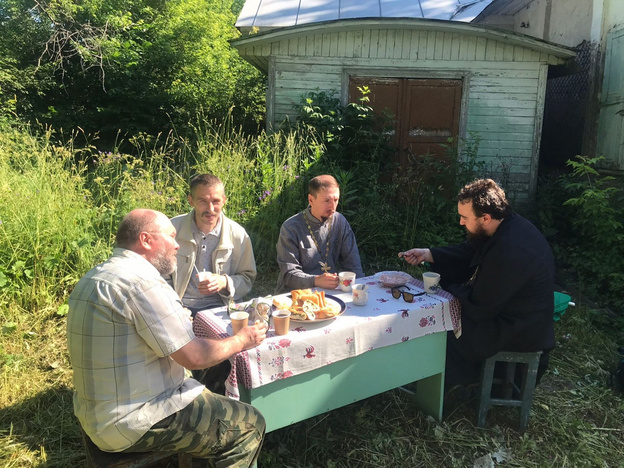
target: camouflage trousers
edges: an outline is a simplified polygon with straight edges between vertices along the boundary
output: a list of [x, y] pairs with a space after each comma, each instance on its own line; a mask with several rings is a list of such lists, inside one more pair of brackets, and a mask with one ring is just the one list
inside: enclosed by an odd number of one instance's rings
[[211, 392], [205, 389], [191, 404], [154, 425], [132, 446], [125, 452], [141, 452], [154, 451], [190, 453], [193, 457], [207, 459], [212, 466], [219, 468], [232, 467], [251, 467], [256, 461], [265, 435], [265, 419], [253, 406]]

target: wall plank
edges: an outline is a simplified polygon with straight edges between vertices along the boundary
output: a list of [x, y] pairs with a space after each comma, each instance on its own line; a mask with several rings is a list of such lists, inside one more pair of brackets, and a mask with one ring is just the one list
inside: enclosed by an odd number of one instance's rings
[[558, 59], [522, 46], [505, 44], [495, 39], [450, 32], [377, 28], [371, 28], [310, 35], [267, 43], [262, 47], [245, 47], [245, 55], [259, 55], [251, 60], [258, 63], [270, 56], [273, 62], [275, 80], [270, 94], [273, 123], [279, 123], [285, 118], [295, 119], [297, 113], [293, 106], [299, 104], [303, 96], [311, 91], [336, 91], [338, 96], [344, 95], [342, 88], [346, 74], [355, 71], [361, 76], [408, 78], [468, 79], [463, 102], [463, 122], [464, 139], [473, 133], [481, 139], [478, 150], [480, 158], [509, 180], [515, 192], [534, 188], [536, 138], [543, 114], [544, 84], [544, 64]]

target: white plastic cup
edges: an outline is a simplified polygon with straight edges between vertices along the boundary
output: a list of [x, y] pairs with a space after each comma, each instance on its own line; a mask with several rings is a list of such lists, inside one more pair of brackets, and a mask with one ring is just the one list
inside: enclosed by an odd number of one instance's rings
[[203, 271], [199, 272], [199, 270], [197, 274], [199, 282], [206, 281], [204, 280], [209, 280], [212, 275], [212, 272], [208, 271]]
[[366, 305], [368, 301], [369, 293], [369, 289], [367, 285], [361, 284], [352, 284], [352, 300], [353, 304], [360, 306]]

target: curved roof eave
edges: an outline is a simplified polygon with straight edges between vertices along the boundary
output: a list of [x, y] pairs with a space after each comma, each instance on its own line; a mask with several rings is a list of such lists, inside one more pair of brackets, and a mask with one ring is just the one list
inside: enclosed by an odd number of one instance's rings
[[268, 30], [229, 41], [235, 47], [255, 45], [319, 33], [325, 33], [381, 27], [392, 29], [415, 29], [457, 33], [494, 39], [505, 43], [527, 47], [536, 51], [554, 55], [563, 59], [571, 58], [576, 55], [574, 49], [514, 32], [493, 27], [446, 20], [442, 20], [415, 18], [356, 18], [352, 19], [341, 19], [309, 24], [290, 26]]

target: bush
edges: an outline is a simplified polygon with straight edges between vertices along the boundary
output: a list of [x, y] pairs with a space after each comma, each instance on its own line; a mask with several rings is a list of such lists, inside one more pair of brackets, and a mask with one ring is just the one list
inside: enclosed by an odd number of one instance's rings
[[621, 310], [624, 305], [624, 228], [621, 221], [624, 217], [624, 193], [621, 187], [621, 181], [609, 176], [603, 176], [595, 169], [596, 163], [602, 159], [577, 156], [575, 160], [568, 161], [571, 172], [557, 178], [550, 186], [540, 185], [540, 218], [546, 232], [552, 234], [553, 248], [556, 256], [573, 282], [583, 285], [585, 294], [600, 300], [605, 304]]
[[406, 267], [397, 258], [397, 252], [416, 246], [438, 245], [462, 240], [463, 232], [457, 221], [455, 196], [460, 187], [474, 178], [487, 176], [486, 166], [477, 159], [479, 137], [474, 135], [462, 142], [448, 140], [446, 157], [429, 154], [420, 155], [410, 154], [408, 167], [398, 167], [395, 157], [396, 151], [385, 130], [390, 125], [390, 117], [376, 115], [368, 104], [369, 88], [362, 87], [359, 101], [343, 106], [333, 92], [311, 92], [304, 96], [298, 107], [299, 111], [298, 125], [313, 129], [326, 144], [325, 151], [314, 168], [314, 173], [332, 173], [341, 185], [341, 197], [339, 209], [349, 220], [356, 235], [363, 262], [375, 269]]

